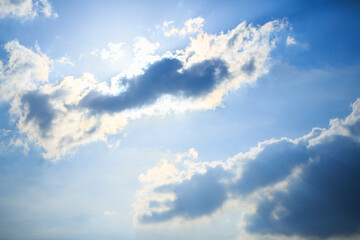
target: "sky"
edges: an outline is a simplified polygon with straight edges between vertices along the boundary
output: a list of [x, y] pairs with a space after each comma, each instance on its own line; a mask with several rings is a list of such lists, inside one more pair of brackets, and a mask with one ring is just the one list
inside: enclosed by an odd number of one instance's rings
[[0, 240], [48, 240], [107, 239], [111, 240], [164, 239], [246, 239], [255, 240], [360, 239], [360, 62], [360, 3], [355, 0], [311, 0], [167, 1], [138, 1], [0, 0]]

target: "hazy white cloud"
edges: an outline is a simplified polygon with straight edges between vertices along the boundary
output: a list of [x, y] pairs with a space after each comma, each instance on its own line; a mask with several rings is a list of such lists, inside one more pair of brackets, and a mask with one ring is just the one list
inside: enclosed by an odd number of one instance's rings
[[58, 63], [65, 65], [75, 66], [74, 61], [73, 63], [69, 57], [67, 57], [64, 56], [56, 60]]
[[[133, 45], [134, 57], [133, 62], [128, 69], [111, 78], [110, 85], [105, 81], [99, 81], [90, 73], [85, 73], [80, 77], [67, 76], [58, 84], [48, 83], [48, 76], [52, 60], [43, 54], [39, 49], [35, 52], [19, 44], [16, 40], [6, 44], [5, 48], [10, 54], [9, 61], [2, 66], [0, 74], [2, 81], [0, 89], [2, 99], [11, 103], [10, 113], [17, 122], [17, 126], [20, 132], [26, 135], [27, 139], [41, 145], [44, 150], [44, 158], [57, 159], [78, 146], [97, 140], [106, 141], [108, 135], [120, 133], [130, 120], [141, 118], [145, 116], [162, 115], [171, 112], [181, 112], [200, 109], [212, 109], [220, 105], [225, 94], [244, 85], [253, 83], [269, 69], [270, 52], [275, 46], [275, 35], [287, 25], [280, 21], [272, 21], [260, 27], [255, 27], [244, 22], [226, 33], [216, 34], [199, 33], [197, 37], [190, 39], [190, 43], [185, 49], [166, 52], [162, 55], [156, 54], [159, 43], [150, 41], [143, 37], [136, 38]], [[96, 53], [109, 60], [117, 59], [123, 55], [122, 43], [116, 44], [111, 43], [108, 47]], [[70, 59], [62, 58], [58, 61], [69, 63]], [[118, 97], [126, 100], [117, 101]], [[198, 81], [195, 86], [192, 81]], [[110, 143], [111, 147], [118, 145]], [[168, 79], [172, 84], [167, 84]], [[95, 101], [94, 97], [100, 99]]]
[[288, 46], [292, 45], [296, 45], [297, 43], [295, 39], [293, 37], [289, 36], [288, 36], [286, 40], [286, 45]]
[[117, 212], [116, 211], [112, 211], [106, 210], [105, 212], [104, 210], [104, 215], [107, 216], [112, 216], [116, 214]]
[[173, 25], [174, 21], [166, 21], [163, 23], [164, 31], [165, 36], [169, 37], [170, 36], [175, 36], [179, 35], [179, 36], [183, 37], [189, 34], [193, 34], [201, 32], [204, 23], [204, 19], [200, 17], [196, 17], [198, 18], [193, 18], [189, 19], [185, 22], [183, 27], [180, 29], [175, 28]]
[[54, 18], [58, 17], [57, 13], [53, 11], [51, 4], [46, 0], [0, 0], [0, 18], [11, 17], [30, 19], [40, 15], [44, 16], [46, 18]]
[[156, 51], [160, 46], [159, 42], [150, 42], [147, 38], [143, 37], [136, 37], [134, 40], [133, 47], [133, 51], [134, 57], [132, 63], [129, 68], [122, 72], [116, 76], [117, 80], [120, 78], [124, 77], [128, 77], [129, 78], [144, 73], [144, 69], [150, 64], [162, 58], [156, 53]]
[[26, 153], [30, 150], [28, 143], [25, 139], [19, 138], [14, 138], [12, 139], [11, 139], [8, 146], [20, 147], [23, 148], [23, 152]]
[[0, 136], [8, 136], [9, 134], [10, 132], [11, 134], [11, 130], [5, 129], [0, 129]]
[[109, 42], [107, 48], [104, 48], [100, 50], [99, 49], [95, 49], [92, 51], [91, 52], [92, 55], [97, 55], [101, 57], [101, 59], [106, 60], [110, 60], [108, 61], [115, 62], [121, 60], [126, 56], [125, 52], [123, 48], [123, 44], [125, 43], [115, 43]]
[[318, 137], [314, 138], [310, 141], [310, 146], [312, 146], [323, 143], [324, 142], [332, 136], [336, 135], [339, 136], [350, 137], [355, 139], [360, 142], [360, 130], [359, 126], [360, 126], [359, 120], [360, 116], [360, 99], [357, 99], [352, 105], [352, 109], [353, 109], [352, 113], [344, 119], [340, 119], [336, 118], [331, 120], [329, 125], [330, 125], [329, 129], [326, 129], [328, 130], [322, 132]]

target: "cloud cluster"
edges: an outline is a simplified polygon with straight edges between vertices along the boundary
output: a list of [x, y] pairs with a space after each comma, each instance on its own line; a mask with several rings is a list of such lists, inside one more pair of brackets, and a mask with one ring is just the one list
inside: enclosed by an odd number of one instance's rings
[[[230, 91], [254, 82], [268, 71], [271, 50], [275, 47], [276, 35], [286, 27], [286, 23], [275, 20], [257, 28], [244, 22], [226, 33], [216, 34], [199, 33], [197, 37], [190, 39], [190, 44], [183, 50], [170, 51], [158, 56], [155, 52], [160, 43], [153, 43], [142, 37], [136, 38], [133, 46], [135, 58], [130, 68], [113, 77], [109, 83], [99, 81], [90, 73], [85, 73], [80, 77], [66, 77], [59, 83], [48, 82], [48, 75], [52, 61], [39, 50], [35, 52], [19, 44], [16, 40], [6, 44], [5, 49], [10, 53], [9, 61], [1, 69], [0, 75], [1, 79], [0, 90], [2, 99], [11, 103], [11, 114], [16, 121], [20, 132], [25, 134], [29, 140], [37, 143], [45, 149], [44, 158], [58, 159], [69, 151], [83, 144], [98, 140], [105, 140], [109, 134], [120, 133], [129, 120], [147, 116], [202, 109], [212, 109], [220, 105], [224, 96]], [[117, 59], [122, 45], [110, 44], [109, 50], [99, 51], [106, 59]]]
[[262, 142], [248, 152], [239, 154], [223, 162], [200, 162], [189, 153], [172, 160], [164, 160], [160, 166], [151, 169], [138, 178], [144, 187], [138, 193], [138, 201], [133, 204], [139, 224], [152, 224], [181, 219], [190, 220], [211, 216], [222, 209], [227, 202], [234, 200], [242, 202], [242, 206], [247, 206], [242, 210], [243, 214], [238, 218], [240, 224], [247, 233], [268, 236], [290, 236], [323, 238], [334, 237], [348, 237], [359, 233], [360, 225], [360, 208], [358, 204], [360, 200], [360, 160], [360, 98], [353, 105], [353, 112], [343, 120], [337, 119], [330, 120], [330, 127], [326, 129], [314, 128], [308, 135], [295, 139], [284, 138]]
[[18, 18], [31, 19], [37, 16], [41, 15], [47, 18], [54, 18], [58, 17], [57, 13], [53, 11], [51, 4], [46, 0], [0, 0], [0, 18], [11, 17]]

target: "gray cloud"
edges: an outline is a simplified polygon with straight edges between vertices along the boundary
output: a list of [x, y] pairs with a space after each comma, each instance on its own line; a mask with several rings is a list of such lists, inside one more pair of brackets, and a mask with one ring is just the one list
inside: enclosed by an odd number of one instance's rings
[[[208, 165], [207, 172], [194, 174], [190, 179], [156, 187], [154, 191], [163, 192], [172, 192], [175, 196], [175, 200], [166, 202], [166, 207], [171, 209], [162, 212], [154, 211], [150, 214], [143, 214], [139, 219], [143, 224], [167, 221], [173, 218], [180, 217], [187, 219], [194, 219], [212, 214], [223, 206], [227, 199], [232, 198], [247, 199], [250, 195], [259, 194], [260, 199], [257, 203], [257, 209], [255, 213], [250, 213], [245, 217], [246, 229], [249, 233], [279, 235], [325, 238], [350, 236], [359, 233], [360, 225], [360, 191], [360, 144], [359, 140], [360, 110], [360, 99], [353, 106], [353, 112], [344, 120], [332, 120], [328, 130], [315, 129], [311, 134], [295, 140], [285, 138], [260, 144], [261, 148], [254, 158], [243, 155], [242, 160], [229, 168], [221, 164], [214, 168]], [[269, 189], [271, 198], [260, 194], [265, 188]], [[241, 169], [241, 175], [234, 182], [234, 173]], [[292, 177], [296, 168], [302, 170], [296, 177]], [[287, 183], [280, 189], [273, 187], [279, 183]]]
[[[223, 168], [219, 167], [217, 168], [209, 168], [206, 174], [194, 174], [191, 179], [178, 184], [173, 184], [156, 188], [155, 191], [162, 192], [174, 192], [177, 198], [172, 202], [170, 201], [166, 203], [172, 209], [159, 213], [155, 212], [150, 215], [143, 215], [140, 220], [143, 223], [161, 222], [169, 220], [175, 217], [191, 218], [195, 218], [211, 214], [221, 207], [227, 198], [226, 193], [226, 185], [220, 182], [221, 176], [225, 177], [226, 173]], [[151, 202], [152, 205], [160, 206], [160, 203]]]
[[128, 109], [145, 106], [154, 103], [160, 97], [165, 94], [178, 95], [186, 97], [197, 97], [209, 93], [215, 86], [228, 77], [229, 74], [226, 65], [223, 61], [218, 59], [208, 60], [195, 64], [188, 69], [182, 69], [183, 65], [180, 60], [165, 58], [154, 63], [147, 69], [143, 75], [137, 76], [131, 79], [122, 79], [123, 85], [127, 86], [127, 90], [117, 96], [103, 95], [97, 91], [93, 91], [87, 94], [80, 102], [80, 106], [87, 108], [96, 113], [101, 112], [119, 112]]
[[[323, 144], [318, 145], [309, 150], [311, 156], [316, 157], [318, 162], [308, 165], [305, 169], [300, 179], [291, 182], [288, 192], [281, 192], [275, 193], [273, 200], [265, 199], [259, 205], [256, 213], [247, 218], [248, 225], [247, 230], [252, 233], [273, 234], [296, 235], [325, 238], [333, 236], [345, 236], [352, 235], [359, 232], [360, 222], [360, 193], [358, 190], [360, 187], [360, 144], [349, 137], [337, 136], [331, 140]], [[280, 205], [283, 212], [279, 218], [274, 218], [274, 214]], [[281, 165], [275, 165], [274, 167], [281, 167]]]
[[55, 118], [55, 112], [52, 106], [49, 102], [50, 96], [45, 94], [38, 93], [37, 91], [33, 91], [23, 95], [21, 99], [22, 104], [27, 106], [29, 112], [26, 114], [25, 123], [29, 123], [30, 121], [34, 121], [38, 125], [40, 130], [43, 137], [45, 137], [51, 128], [53, 119]]
[[232, 191], [241, 195], [246, 195], [255, 191], [260, 188], [273, 185], [274, 184], [285, 179], [290, 173], [294, 167], [306, 162], [309, 158], [309, 154], [304, 143], [300, 144], [296, 144], [287, 140], [284, 140], [279, 142], [269, 145], [262, 151], [258, 155], [254, 161], [249, 161], [242, 169], [243, 173], [240, 179], [236, 183], [231, 186], [231, 191]]
[[241, 68], [242, 71], [249, 75], [251, 75], [256, 69], [255, 62], [255, 58], [251, 58], [251, 59], [248, 63], [244, 64]]

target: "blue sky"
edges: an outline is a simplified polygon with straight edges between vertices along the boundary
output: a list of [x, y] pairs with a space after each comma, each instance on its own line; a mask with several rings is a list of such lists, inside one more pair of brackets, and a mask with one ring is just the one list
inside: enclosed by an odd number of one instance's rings
[[0, 184], [0, 239], [270, 239], [358, 239], [360, 223], [359, 192], [360, 182], [360, 81], [360, 4], [356, 1], [264, 1], [100, 1], [0, 0]]

